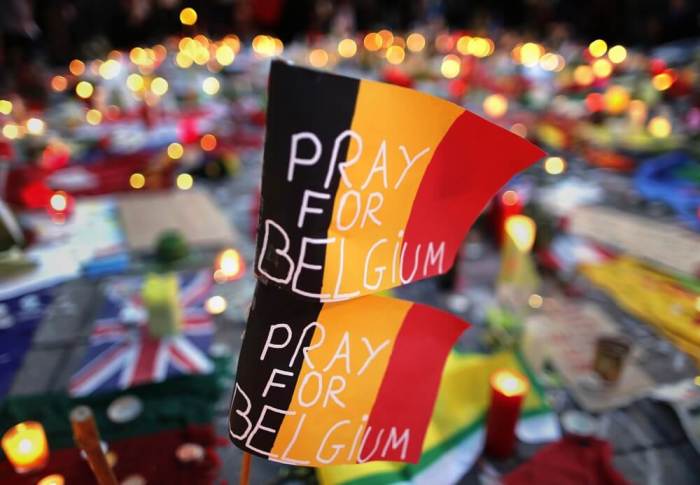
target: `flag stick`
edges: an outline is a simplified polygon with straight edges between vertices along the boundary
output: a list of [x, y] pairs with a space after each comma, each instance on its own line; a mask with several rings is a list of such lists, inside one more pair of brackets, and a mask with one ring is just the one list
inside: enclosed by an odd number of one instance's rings
[[242, 463], [240, 477], [240, 485], [249, 485], [250, 466], [251, 460], [251, 456], [248, 452], [243, 452]]
[[70, 416], [74, 440], [78, 447], [85, 452], [88, 462], [99, 485], [117, 485], [117, 481], [113, 471], [108, 463], [105, 455], [102, 450], [100, 440], [99, 432], [96, 425], [93, 414], [89, 407], [85, 406], [78, 406], [71, 411]]

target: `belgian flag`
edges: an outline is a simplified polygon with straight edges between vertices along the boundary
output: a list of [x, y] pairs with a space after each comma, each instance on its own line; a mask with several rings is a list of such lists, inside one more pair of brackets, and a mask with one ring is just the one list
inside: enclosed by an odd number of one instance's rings
[[495, 191], [515, 174], [544, 156], [542, 151], [524, 139], [473, 114], [452, 103], [413, 90], [372, 81], [354, 79], [292, 66], [277, 60], [271, 65], [267, 129], [262, 178], [261, 208], [255, 267], [257, 276], [267, 283], [284, 287], [299, 295], [324, 301], [337, 301], [369, 294], [449, 271], [467, 231]]
[[456, 339], [469, 325], [450, 314], [422, 305], [398, 299], [373, 295], [336, 303], [309, 302], [285, 290], [258, 284], [251, 309], [239, 362], [230, 418], [230, 434], [233, 442], [244, 450], [275, 461], [310, 466], [356, 463], [378, 460], [417, 462], [421, 453], [425, 431], [429, 423], [445, 360]]

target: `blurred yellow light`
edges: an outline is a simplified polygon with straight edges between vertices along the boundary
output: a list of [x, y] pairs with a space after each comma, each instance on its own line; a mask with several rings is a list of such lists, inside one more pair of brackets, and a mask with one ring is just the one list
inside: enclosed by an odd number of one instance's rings
[[581, 65], [576, 67], [573, 74], [576, 83], [582, 86], [586, 86], [592, 84], [594, 80], [594, 76], [593, 71], [590, 66], [586, 65]]
[[102, 120], [102, 114], [99, 110], [93, 109], [91, 109], [87, 111], [86, 116], [86, 120], [89, 124], [94, 125], [98, 125]]
[[589, 44], [589, 51], [593, 57], [600, 57], [604, 55], [607, 51], [608, 47], [606, 42], [602, 39], [598, 39], [593, 41]]
[[120, 63], [113, 59], [109, 59], [101, 64], [98, 69], [99, 75], [103, 78], [108, 80], [114, 78], [118, 75], [121, 68]]
[[604, 95], [605, 108], [610, 113], [614, 115], [620, 114], [626, 111], [630, 103], [630, 95], [626, 87], [614, 85], [607, 89]]
[[234, 50], [229, 46], [225, 44], [219, 46], [216, 50], [215, 57], [218, 63], [223, 66], [227, 66], [234, 62], [235, 56]]
[[550, 53], [545, 54], [539, 59], [539, 63], [541, 68], [547, 71], [554, 71], [558, 68], [559, 64], [559, 60], [556, 54]]
[[207, 299], [205, 304], [205, 308], [208, 313], [215, 315], [223, 313], [227, 307], [227, 302], [222, 296], [218, 295], [214, 295]]
[[68, 202], [67, 195], [61, 191], [56, 191], [51, 197], [49, 202], [52, 209], [59, 212], [67, 210]]
[[278, 56], [282, 54], [284, 50], [284, 45], [281, 39], [277, 38], [273, 38], [273, 51], [274, 55]]
[[202, 89], [205, 94], [212, 95], [217, 94], [220, 89], [220, 83], [218, 79], [214, 77], [208, 77], [204, 79], [202, 85]]
[[673, 78], [669, 73], [663, 72], [653, 76], [651, 81], [652, 85], [656, 90], [660, 91], [664, 91], [670, 88], [673, 83]]
[[272, 57], [275, 53], [275, 43], [272, 37], [265, 35], [258, 35], [254, 37], [252, 44], [253, 50], [258, 54], [264, 57]]
[[505, 230], [514, 243], [518, 250], [525, 253], [531, 250], [535, 240], [536, 228], [535, 222], [530, 217], [523, 215], [514, 215], [506, 218]]
[[441, 65], [441, 72], [443, 76], [449, 79], [456, 78], [460, 74], [461, 68], [461, 61], [458, 56], [452, 55], [448, 55], [443, 58]]
[[228, 46], [237, 54], [240, 50], [240, 40], [237, 36], [232, 34], [227, 36], [223, 39], [223, 43]]
[[[694, 379], [694, 383], [696, 386], [700, 386], [700, 376], [696, 376]], [[697, 311], [699, 311], [700, 313], [700, 304], [696, 304]], [[700, 298], [697, 300], [700, 301]]]
[[127, 86], [130, 90], [135, 92], [143, 89], [144, 85], [144, 80], [142, 76], [136, 73], [131, 73], [127, 78], [126, 82]]
[[86, 81], [81, 81], [76, 85], [75, 90], [76, 94], [80, 97], [84, 99], [89, 98], [93, 94], [94, 90], [93, 86], [90, 82]]
[[422, 34], [418, 33], [412, 33], [407, 37], [406, 42], [407, 48], [412, 52], [419, 52], [423, 50], [426, 43], [425, 38]]
[[541, 295], [537, 294], [533, 294], [529, 296], [528, 300], [528, 304], [531, 308], [536, 309], [541, 308], [541, 307], [543, 303], [543, 299]]
[[26, 120], [26, 127], [28, 132], [33, 135], [41, 135], [44, 131], [45, 127], [45, 123], [40, 119], [33, 117]]
[[176, 183], [177, 187], [181, 190], [189, 190], [193, 185], [193, 178], [190, 174], [186, 173], [180, 173], [176, 179]]
[[67, 79], [63, 76], [57, 75], [52, 78], [51, 82], [51, 86], [53, 90], [57, 92], [61, 92], [65, 90], [67, 87]]
[[129, 57], [130, 61], [135, 65], [139, 65], [143, 63], [147, 60], [147, 55], [144, 49], [140, 47], [135, 47], [130, 50]]
[[493, 43], [490, 39], [478, 37], [470, 38], [468, 49], [469, 53], [474, 56], [479, 58], [483, 58], [488, 56], [493, 53], [494, 47]]
[[541, 56], [544, 54], [544, 48], [538, 44], [532, 42], [528, 42], [521, 46], [519, 53], [520, 55], [520, 62], [524, 65], [530, 67], [537, 65]]
[[338, 54], [342, 57], [347, 58], [351, 58], [356, 54], [357, 50], [357, 44], [353, 39], [347, 38], [342, 40], [338, 44], [337, 48]]
[[216, 258], [215, 265], [216, 270], [215, 273], [215, 278], [217, 282], [230, 281], [240, 276], [241, 276], [242, 262], [239, 252], [234, 249], [226, 249], [220, 253]]
[[483, 104], [483, 109], [485, 113], [489, 116], [493, 118], [499, 118], [503, 116], [507, 112], [508, 106], [508, 101], [503, 95], [499, 94], [491, 94], [484, 99]]
[[146, 180], [144, 175], [140, 173], [137, 172], [130, 175], [129, 182], [130, 186], [134, 189], [140, 189], [144, 187], [145, 185]]
[[666, 117], [660, 116], [655, 116], [649, 120], [648, 125], [648, 129], [651, 135], [657, 138], [664, 138], [668, 137], [671, 133], [672, 129], [670, 121]]
[[547, 157], [545, 160], [544, 167], [546, 172], [551, 175], [558, 175], [564, 172], [566, 168], [566, 164], [565, 160], [560, 157]]
[[10, 123], [5, 125], [2, 130], [2, 134], [7, 138], [12, 140], [18, 138], [20, 133], [19, 131], [19, 127], [15, 124]]
[[175, 62], [177, 66], [184, 69], [189, 68], [193, 64], [193, 60], [191, 56], [183, 51], [176, 53]]
[[621, 45], [612, 46], [608, 52], [608, 57], [613, 64], [618, 64], [623, 63], [627, 56], [627, 52], [626, 48]]
[[382, 44], [384, 47], [388, 47], [392, 45], [394, 38], [393, 33], [387, 29], [383, 29], [377, 32], [377, 33], [380, 37], [382, 40]]
[[470, 52], [470, 48], [469, 43], [470, 45], [471, 37], [466, 35], [465, 36], [461, 36], [457, 41], [456, 46], [458, 52], [463, 55], [468, 55]]
[[363, 43], [364, 47], [369, 51], [376, 51], [382, 48], [382, 38], [379, 34], [375, 33], [368, 33], [364, 38]]
[[592, 70], [595, 76], [599, 78], [605, 78], [609, 77], [612, 73], [613, 67], [612, 63], [608, 60], [604, 58], [601, 58], [594, 61], [592, 65]]
[[167, 152], [168, 156], [172, 159], [179, 159], [183, 156], [184, 152], [183, 146], [180, 143], [174, 142], [167, 147]]
[[4, 99], [0, 100], [0, 114], [7, 115], [8, 115], [12, 112], [13, 108], [13, 106], [12, 102], [8, 100]]
[[209, 50], [203, 46], [199, 45], [198, 47], [194, 49], [193, 55], [192, 57], [195, 63], [199, 65], [205, 65], [210, 59]]
[[180, 18], [180, 22], [184, 25], [190, 26], [195, 24], [197, 20], [197, 12], [192, 8], [188, 7], [181, 10], [179, 17]]
[[387, 49], [386, 54], [386, 58], [388, 62], [392, 64], [397, 65], [402, 63], [405, 57], [405, 52], [403, 48], [397, 45], [392, 45]]
[[150, 88], [151, 92], [159, 96], [164, 95], [168, 90], [168, 82], [164, 78], [160, 77], [156, 77], [151, 81]]
[[81, 61], [77, 59], [73, 59], [69, 64], [69, 70], [74, 76], [78, 76], [82, 75], [85, 71], [85, 64]]
[[308, 56], [309, 63], [313, 66], [317, 68], [321, 68], [327, 65], [329, 58], [328, 53], [323, 49], [318, 48], [311, 51]]

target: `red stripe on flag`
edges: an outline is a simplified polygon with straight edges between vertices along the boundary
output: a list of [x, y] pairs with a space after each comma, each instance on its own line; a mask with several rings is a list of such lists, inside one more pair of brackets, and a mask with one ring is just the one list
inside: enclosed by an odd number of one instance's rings
[[149, 334], [147, 329], [144, 328], [141, 333], [140, 350], [132, 379], [132, 385], [151, 382], [155, 374], [156, 357], [161, 344], [161, 340], [153, 337]]
[[[467, 231], [496, 191], [513, 177], [516, 173], [532, 164], [546, 154], [542, 150], [520, 137], [465, 110], [454, 122], [436, 149], [415, 196], [403, 240], [409, 249], [400, 269], [405, 276], [413, 274], [416, 261], [426, 261], [428, 244], [433, 243], [432, 254], [438, 253], [441, 242], [445, 243], [442, 272], [446, 272], [452, 264]], [[440, 274], [436, 256], [434, 264], [427, 264], [415, 270], [415, 279]], [[422, 245], [423, 256], [414, 257], [413, 248]]]
[[[431, 417], [446, 357], [458, 337], [469, 325], [446, 312], [422, 305], [414, 304], [407, 313], [394, 345], [386, 371], [367, 424], [363, 448], [360, 452], [358, 461], [380, 460], [419, 462], [424, 436]], [[408, 447], [397, 445], [406, 429], [409, 429]], [[394, 441], [390, 439], [393, 433]]]

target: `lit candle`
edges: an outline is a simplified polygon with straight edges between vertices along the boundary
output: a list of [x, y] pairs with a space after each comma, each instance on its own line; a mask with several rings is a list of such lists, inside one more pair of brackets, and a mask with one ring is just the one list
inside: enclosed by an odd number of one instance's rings
[[64, 485], [65, 481], [64, 477], [59, 474], [52, 474], [42, 478], [38, 483], [37, 481], [37, 485]]
[[507, 190], [497, 195], [493, 209], [493, 214], [495, 225], [496, 236], [497, 236], [499, 245], [503, 245], [505, 238], [505, 224], [508, 218], [512, 216], [521, 214], [523, 209], [523, 205], [517, 192], [513, 190]]
[[515, 371], [507, 370], [501, 370], [492, 375], [490, 382], [491, 386], [491, 402], [487, 418], [486, 443], [485, 448], [488, 455], [498, 458], [505, 458], [512, 454], [515, 443], [515, 430], [524, 398], [528, 391], [529, 385], [525, 377]]
[[18, 424], [11, 428], [4, 434], [1, 442], [4, 453], [14, 468], [16, 472], [22, 474], [41, 469], [46, 465], [49, 455], [48, 445], [43, 426], [38, 422], [29, 421]]
[[243, 261], [238, 251], [234, 249], [226, 249], [217, 256], [215, 264], [214, 278], [217, 283], [219, 283], [236, 280], [242, 276], [244, 271]]

